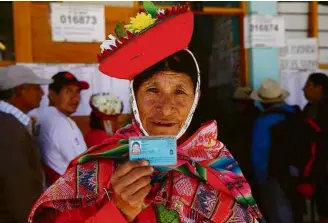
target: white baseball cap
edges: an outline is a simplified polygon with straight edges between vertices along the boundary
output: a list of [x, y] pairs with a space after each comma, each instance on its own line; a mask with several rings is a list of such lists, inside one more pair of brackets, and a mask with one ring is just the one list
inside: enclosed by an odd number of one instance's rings
[[27, 67], [20, 65], [12, 65], [5, 68], [1, 69], [0, 70], [0, 91], [6, 90], [19, 86], [23, 84], [30, 84], [45, 85], [50, 84], [51, 80], [49, 79], [39, 78], [41, 77], [37, 76], [33, 70]]

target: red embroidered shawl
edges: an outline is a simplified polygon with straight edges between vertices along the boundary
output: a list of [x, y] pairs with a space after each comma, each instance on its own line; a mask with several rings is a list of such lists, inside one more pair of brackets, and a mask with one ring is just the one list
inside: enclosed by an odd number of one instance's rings
[[[256, 203], [252, 196], [250, 187], [243, 175], [237, 163], [222, 143], [217, 140], [217, 123], [213, 121], [204, 125], [193, 135], [178, 146], [178, 165], [169, 169], [168, 175], [171, 179], [164, 183], [161, 188], [156, 189], [156, 194], [152, 197], [147, 199], [147, 204], [162, 202], [169, 209], [177, 210], [181, 222], [197, 222], [201, 219], [207, 219], [213, 222], [264, 222]], [[127, 157], [129, 137], [143, 135], [135, 122], [118, 131], [113, 137], [103, 144], [93, 147], [79, 157], [72, 161], [65, 174], [50, 187], [46, 191], [35, 204], [29, 216], [29, 221], [33, 222], [34, 216], [47, 208], [51, 208], [60, 211], [83, 208], [98, 204], [107, 196], [104, 189], [109, 189], [110, 185], [109, 179], [115, 168], [115, 161], [121, 160]], [[168, 200], [163, 201], [160, 197], [168, 183], [172, 182], [173, 188]]]

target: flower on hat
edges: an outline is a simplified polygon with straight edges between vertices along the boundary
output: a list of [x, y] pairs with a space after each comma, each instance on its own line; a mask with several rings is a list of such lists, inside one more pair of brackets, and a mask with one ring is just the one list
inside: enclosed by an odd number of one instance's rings
[[110, 93], [105, 93], [101, 94], [97, 94], [93, 96], [92, 97], [91, 102], [92, 106], [96, 108], [97, 110], [106, 115], [117, 115], [121, 114], [122, 110], [122, 102], [119, 98], [109, 94]]
[[4, 50], [2, 51], [6, 50], [6, 46], [1, 42], [0, 43], [0, 50]]
[[152, 17], [150, 14], [147, 14], [143, 12], [139, 13], [138, 13], [136, 17], [134, 17], [130, 18], [130, 23], [127, 25], [125, 25], [125, 28], [129, 31], [133, 33], [137, 33], [145, 29], [155, 23], [157, 19]]
[[113, 35], [111, 33], [108, 37], [109, 39], [104, 41], [101, 45], [100, 47], [103, 53], [104, 50], [112, 50], [114, 48], [118, 47], [117, 45], [122, 43]]

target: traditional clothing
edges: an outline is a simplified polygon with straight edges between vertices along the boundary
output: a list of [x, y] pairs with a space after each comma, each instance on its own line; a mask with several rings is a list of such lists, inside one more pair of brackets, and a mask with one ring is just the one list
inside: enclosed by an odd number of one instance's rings
[[[197, 75], [195, 86], [195, 97], [188, 116], [184, 124], [176, 136], [178, 143], [177, 153], [178, 157], [178, 165], [167, 167], [156, 167], [151, 182], [151, 191], [144, 200], [143, 209], [133, 222], [157, 222], [162, 223], [185, 222], [223, 222], [247, 222], [252, 223], [264, 221], [252, 196], [250, 188], [237, 163], [223, 144], [217, 140], [217, 125], [215, 121], [207, 123], [188, 138], [186, 133], [197, 105], [200, 92], [200, 71], [196, 60], [192, 53], [186, 49], [191, 39], [193, 26], [193, 14], [187, 11], [188, 7], [184, 6], [165, 11], [155, 9], [151, 3], [147, 2], [144, 9], [150, 14], [140, 14], [135, 18], [131, 19], [131, 23], [125, 27], [129, 30], [125, 37], [117, 39], [111, 36], [109, 42], [103, 44], [103, 51], [100, 57], [100, 70], [107, 75], [118, 78], [131, 80], [131, 99], [134, 118], [133, 123], [116, 132], [114, 136], [102, 144], [94, 147], [73, 161], [65, 174], [43, 194], [33, 208], [29, 217], [29, 222], [68, 222], [81, 222], [90, 223], [113, 222], [128, 222], [115, 204], [116, 194], [112, 192], [110, 178], [121, 163], [128, 160], [129, 142], [129, 137], [149, 136], [141, 121], [133, 87], [133, 78], [148, 68], [179, 51], [184, 50], [190, 55], [197, 70]], [[139, 18], [143, 24], [137, 23]]]
[[[216, 140], [217, 136], [216, 122], [210, 122], [201, 127], [196, 133], [178, 146], [178, 164], [174, 167], [156, 172], [152, 179], [153, 187], [145, 202], [145, 208], [138, 218], [138, 222], [185, 222], [259, 222], [263, 219], [251, 194], [251, 190], [238, 165], [223, 144]], [[143, 135], [136, 122], [120, 130], [108, 142], [92, 148], [85, 154], [74, 160], [65, 175], [63, 176], [43, 194], [33, 208], [29, 218], [30, 222], [81, 222], [120, 222], [126, 222], [123, 217], [112, 202], [111, 195], [111, 186], [109, 180], [115, 169], [117, 164], [127, 159], [128, 151], [128, 137]], [[103, 206], [110, 207], [110, 211], [106, 215], [102, 211]], [[165, 218], [176, 219], [176, 221], [166, 221]]]

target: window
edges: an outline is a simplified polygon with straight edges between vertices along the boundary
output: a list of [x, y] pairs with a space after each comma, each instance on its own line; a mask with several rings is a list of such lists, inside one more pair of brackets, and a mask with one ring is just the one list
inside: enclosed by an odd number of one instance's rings
[[278, 14], [284, 17], [285, 20], [286, 38], [292, 39], [297, 38], [307, 38], [308, 36], [309, 22], [308, 23], [309, 3], [307, 2], [278, 2]]
[[328, 9], [328, 5], [323, 2], [312, 1], [310, 2], [278, 2], [278, 14], [283, 15], [285, 19], [286, 34], [287, 38], [299, 38], [314, 37], [318, 38], [319, 58], [319, 68], [324, 69], [328, 69]]
[[318, 6], [318, 29], [319, 49], [319, 63], [328, 65], [328, 5], [323, 5], [319, 3]]
[[319, 68], [324, 69], [328, 69], [328, 22], [327, 24], [328, 18], [328, 7], [326, 2], [325, 2], [311, 1], [313, 2], [309, 2], [309, 9], [310, 14], [309, 23], [309, 35], [312, 37], [317, 37], [319, 41], [318, 40], [319, 50]]

